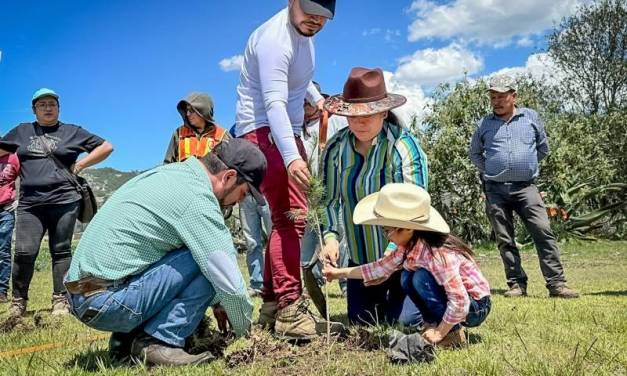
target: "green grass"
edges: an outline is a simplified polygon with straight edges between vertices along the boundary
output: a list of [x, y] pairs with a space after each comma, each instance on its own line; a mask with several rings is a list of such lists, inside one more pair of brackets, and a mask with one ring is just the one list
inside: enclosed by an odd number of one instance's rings
[[[144, 369], [140, 366], [112, 365], [106, 352], [106, 339], [92, 339], [107, 333], [91, 330], [72, 317], [53, 320], [47, 315], [47, 326], [28, 331], [17, 331], [0, 335], [0, 353], [43, 344], [56, 344], [61, 347], [22, 355], [6, 357], [0, 354], [0, 374], [14, 375], [89, 374], [122, 375], [154, 374], [161, 375], [198, 375], [217, 374], [240, 375], [403, 375], [426, 374], [449, 375], [580, 375], [584, 374], [613, 375], [627, 375], [627, 242], [600, 242], [596, 243], [568, 243], [562, 247], [562, 256], [570, 286], [581, 292], [582, 298], [575, 300], [548, 299], [540, 273], [534, 249], [525, 249], [524, 265], [530, 278], [528, 298], [508, 299], [499, 296], [505, 286], [500, 258], [494, 249], [481, 248], [477, 250], [479, 261], [493, 288], [493, 311], [482, 326], [469, 331], [472, 345], [460, 350], [438, 350], [436, 362], [398, 367], [389, 363], [383, 351], [366, 352], [346, 349], [343, 344], [333, 344], [329, 352], [312, 350], [306, 346], [292, 349], [292, 355], [282, 360], [257, 360], [251, 364], [229, 369], [223, 359], [198, 367]], [[48, 257], [42, 257], [31, 288], [30, 312], [48, 309], [50, 304], [51, 281]], [[331, 316], [345, 318], [345, 303], [335, 282], [331, 287]], [[226, 351], [247, 346], [246, 340], [239, 340]], [[6, 317], [7, 305], [0, 305], [0, 320]], [[254, 303], [259, 306], [259, 298]]]

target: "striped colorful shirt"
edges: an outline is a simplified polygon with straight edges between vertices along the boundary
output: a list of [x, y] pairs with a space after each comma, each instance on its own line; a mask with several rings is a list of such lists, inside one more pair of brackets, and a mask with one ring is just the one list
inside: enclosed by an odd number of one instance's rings
[[382, 130], [375, 139], [365, 158], [355, 150], [355, 138], [348, 128], [341, 129], [327, 144], [323, 157], [323, 180], [326, 187], [326, 214], [323, 220], [325, 224], [324, 238], [336, 237], [340, 234], [339, 221], [343, 221], [346, 239], [352, 261], [357, 264], [363, 264], [377, 260], [383, 255], [388, 243], [381, 229], [376, 226], [353, 225], [352, 214], [358, 202], [368, 195], [379, 191], [386, 183], [401, 182], [416, 184], [426, 189], [428, 182], [427, 158], [416, 139], [405, 129], [397, 125], [385, 121]]
[[434, 277], [438, 284], [444, 288], [447, 296], [447, 307], [442, 321], [451, 324], [456, 324], [464, 321], [469, 312], [470, 298], [477, 300], [490, 295], [490, 289], [488, 281], [483, 275], [475, 262], [454, 251], [446, 250], [431, 251], [420, 242], [409, 251], [403, 247], [399, 247], [381, 259], [370, 264], [362, 265], [360, 269], [366, 286], [382, 283], [395, 272], [401, 269], [412, 271], [423, 268], [429, 271]]
[[252, 305], [247, 294], [244, 280], [237, 263], [231, 235], [225, 224], [218, 200], [213, 193], [211, 181], [204, 167], [194, 156], [184, 162], [168, 164], [148, 171], [132, 179], [117, 190], [98, 212], [85, 231], [79, 243], [66, 278], [70, 282], [89, 276], [116, 281], [140, 273], [165, 256], [168, 252], [182, 248], [188, 248], [203, 274], [214, 287], [216, 294], [211, 304], [221, 303], [236, 334], [241, 335], [248, 331], [252, 321]]
[[539, 171], [539, 163], [549, 152], [547, 137], [542, 120], [536, 112], [527, 108], [516, 108], [513, 116], [508, 122], [499, 118], [494, 114], [490, 114], [479, 121], [478, 127], [473, 136], [469, 151], [470, 159], [483, 175], [484, 179], [499, 182], [508, 182], [529, 181], [538, 177]]

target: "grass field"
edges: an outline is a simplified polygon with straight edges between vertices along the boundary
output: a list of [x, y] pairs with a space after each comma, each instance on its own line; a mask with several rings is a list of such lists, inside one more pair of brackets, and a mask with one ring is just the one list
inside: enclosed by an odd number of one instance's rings
[[[106, 352], [107, 334], [87, 328], [72, 317], [53, 319], [46, 311], [50, 306], [51, 281], [48, 257], [40, 257], [30, 293], [29, 314], [25, 326], [8, 333], [0, 333], [0, 374], [13, 375], [95, 374], [116, 375], [203, 375], [214, 374], [237, 375], [414, 375], [422, 374], [452, 375], [627, 375], [627, 242], [598, 242], [594, 243], [569, 243], [562, 246], [562, 256], [570, 286], [583, 293], [578, 300], [549, 299], [540, 274], [534, 249], [525, 249], [524, 264], [530, 277], [529, 298], [507, 299], [500, 296], [505, 286], [500, 258], [493, 248], [477, 248], [478, 259], [493, 289], [493, 310], [483, 326], [470, 331], [471, 346], [460, 350], [438, 350], [436, 359], [433, 363], [399, 366], [388, 363], [384, 351], [363, 351], [348, 347], [343, 343], [333, 343], [330, 348], [317, 344], [289, 348], [279, 356], [272, 356], [236, 367], [230, 367], [221, 359], [207, 365], [195, 367], [147, 369], [136, 365], [112, 364]], [[331, 287], [331, 311], [334, 318], [346, 321], [345, 304], [335, 283]], [[227, 353], [250, 345], [249, 340], [239, 339], [227, 349]], [[8, 304], [0, 305], [0, 320], [5, 320]], [[259, 306], [259, 298], [254, 303]]]

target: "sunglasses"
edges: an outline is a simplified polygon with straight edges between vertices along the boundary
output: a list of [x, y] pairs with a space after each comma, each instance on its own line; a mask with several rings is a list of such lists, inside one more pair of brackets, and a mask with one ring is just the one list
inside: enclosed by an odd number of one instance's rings
[[385, 237], [389, 240], [390, 240], [390, 237], [399, 230], [399, 228], [393, 227], [389, 227], [385, 226], [387, 227], [383, 227], [383, 232]]

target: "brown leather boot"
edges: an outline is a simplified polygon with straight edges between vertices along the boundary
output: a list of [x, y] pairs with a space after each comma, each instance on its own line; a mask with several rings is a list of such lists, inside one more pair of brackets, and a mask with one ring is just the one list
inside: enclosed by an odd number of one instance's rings
[[[302, 298], [281, 309], [277, 312], [276, 319], [275, 332], [279, 338], [286, 340], [299, 340], [297, 339], [309, 340], [321, 335], [326, 334], [327, 328], [327, 321], [316, 318], [309, 308], [309, 302]], [[340, 334], [344, 333], [346, 329], [341, 323], [335, 322], [329, 322], [331, 334]]]
[[527, 296], [527, 286], [525, 285], [515, 283], [502, 295], [509, 298], [512, 297], [520, 297]]
[[205, 352], [197, 355], [193, 355], [186, 352], [181, 348], [173, 347], [145, 334], [144, 334], [137, 337], [133, 342], [131, 348], [131, 355], [138, 360], [143, 362], [148, 365], [170, 365], [175, 366], [203, 364], [216, 359], [211, 353]]
[[549, 289], [549, 297], [564, 298], [568, 299], [571, 298], [579, 298], [579, 294], [574, 290], [565, 285], [559, 285], [561, 286], [551, 287]]

